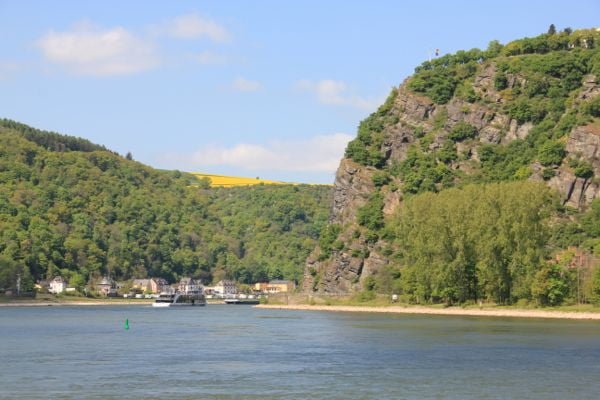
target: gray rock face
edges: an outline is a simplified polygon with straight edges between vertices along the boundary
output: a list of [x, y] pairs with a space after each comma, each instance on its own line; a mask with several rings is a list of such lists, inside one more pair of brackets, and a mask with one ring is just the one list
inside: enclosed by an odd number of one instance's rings
[[[474, 78], [473, 89], [484, 100], [474, 105], [455, 97], [447, 105], [437, 105], [427, 98], [409, 91], [402, 85], [392, 107], [398, 122], [384, 128], [385, 137], [381, 150], [389, 165], [405, 159], [409, 147], [416, 141], [415, 128], [426, 134], [433, 132], [434, 137], [429, 149], [440, 147], [455, 124], [465, 122], [477, 128], [478, 136], [475, 140], [458, 143], [456, 149], [463, 159], [454, 163], [450, 167], [466, 174], [474, 173], [473, 164], [479, 162], [477, 147], [480, 143], [507, 144], [514, 140], [526, 138], [533, 127], [532, 123], [519, 124], [508, 116], [499, 112], [502, 96], [494, 87], [495, 68], [493, 64], [486, 67]], [[366, 279], [390, 261], [381, 253], [386, 244], [383, 240], [367, 242], [363, 235], [355, 235], [361, 230], [356, 221], [357, 210], [365, 204], [376, 188], [372, 181], [376, 168], [360, 165], [349, 159], [342, 159], [336, 174], [332, 211], [330, 222], [340, 225], [342, 230], [339, 239], [346, 244], [344, 249], [334, 252], [325, 261], [319, 261], [320, 249], [316, 249], [307, 260], [304, 277], [304, 290], [339, 293], [361, 289]], [[589, 125], [576, 128], [569, 134], [566, 146], [568, 156], [548, 184], [562, 195], [564, 204], [579, 208], [585, 207], [595, 198], [600, 196], [600, 187], [597, 180], [577, 178], [567, 162], [568, 157], [585, 160], [593, 166], [595, 176], [600, 177], [600, 126]], [[390, 216], [401, 204], [403, 194], [398, 190], [392, 190], [387, 187], [383, 189], [384, 200], [383, 215]], [[587, 76], [579, 96], [579, 100], [586, 101], [600, 94], [600, 88], [595, 77]], [[541, 180], [542, 166], [535, 162], [532, 166], [532, 178]], [[509, 88], [519, 80], [519, 76], [507, 76]], [[393, 177], [393, 184], [400, 188], [402, 182]], [[440, 128], [441, 116], [443, 124]]]
[[582, 208], [589, 205], [594, 199], [600, 196], [600, 189], [599, 184], [595, 178], [586, 179], [576, 177], [573, 170], [569, 167], [567, 159], [570, 157], [585, 161], [590, 163], [594, 171], [594, 176], [600, 176], [600, 127], [589, 125], [575, 128], [569, 136], [565, 148], [569, 155], [558, 169], [556, 176], [549, 181], [549, 186], [555, 189], [561, 194], [564, 205], [570, 206], [576, 208]]
[[332, 209], [331, 222], [342, 224], [349, 220], [354, 220], [356, 209], [364, 204], [368, 198], [369, 194], [373, 192], [374, 188], [371, 178], [374, 168], [360, 165], [349, 159], [344, 158], [340, 163], [336, 175], [334, 186], [333, 206]]

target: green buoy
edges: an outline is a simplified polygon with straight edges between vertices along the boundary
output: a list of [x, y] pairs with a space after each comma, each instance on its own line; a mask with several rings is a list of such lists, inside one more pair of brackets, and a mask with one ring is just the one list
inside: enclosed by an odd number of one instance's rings
[[129, 330], [129, 320], [127, 319], [126, 318], [124, 328], [125, 330]]

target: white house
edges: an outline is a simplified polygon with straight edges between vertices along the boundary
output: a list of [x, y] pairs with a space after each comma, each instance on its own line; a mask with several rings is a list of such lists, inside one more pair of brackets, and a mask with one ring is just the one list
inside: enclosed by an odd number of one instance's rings
[[238, 292], [237, 287], [235, 282], [230, 280], [221, 280], [213, 287], [213, 291], [214, 293], [222, 295], [222, 296], [227, 297], [232, 295], [236, 295]]
[[197, 281], [189, 277], [185, 277], [180, 280], [178, 287], [178, 291], [183, 294], [198, 293], [203, 294], [203, 286], [199, 280]]
[[53, 280], [50, 281], [48, 290], [50, 293], [57, 294], [61, 293], [65, 291], [67, 287], [67, 283], [65, 279], [64, 278], [60, 276], [56, 276]]

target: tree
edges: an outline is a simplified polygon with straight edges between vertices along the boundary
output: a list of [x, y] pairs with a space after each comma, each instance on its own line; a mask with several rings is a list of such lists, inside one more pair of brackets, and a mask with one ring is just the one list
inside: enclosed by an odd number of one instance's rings
[[556, 33], [556, 29], [554, 24], [551, 24], [548, 29], [548, 32], [546, 32], [550, 35], [555, 35]]
[[125, 159], [126, 157], [126, 159], [131, 161], [132, 159], [133, 161], [133, 157], [131, 152], [127, 152]]
[[555, 264], [546, 264], [536, 273], [532, 287], [532, 294], [541, 306], [553, 306], [560, 305], [568, 293], [568, 285], [561, 267]]
[[388, 223], [386, 230], [399, 250], [398, 259], [402, 267], [402, 286], [405, 292], [412, 293], [413, 301], [443, 301], [447, 303], [464, 302], [469, 300], [488, 299], [501, 303], [508, 303], [520, 298], [530, 298], [531, 282], [539, 266], [543, 264], [543, 249], [548, 229], [544, 218], [551, 202], [548, 188], [541, 184], [526, 181], [487, 185], [469, 185], [459, 189], [449, 189], [436, 193], [425, 193], [409, 198]]

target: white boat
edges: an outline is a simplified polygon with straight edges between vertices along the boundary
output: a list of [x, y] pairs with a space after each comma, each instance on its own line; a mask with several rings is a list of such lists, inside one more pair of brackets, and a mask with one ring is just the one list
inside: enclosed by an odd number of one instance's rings
[[197, 306], [206, 306], [206, 301], [205, 296], [199, 292], [195, 293], [190, 293], [186, 294], [178, 293], [161, 293], [152, 305], [154, 307]]
[[224, 302], [225, 304], [236, 305], [253, 305], [260, 304], [260, 300], [259, 299], [249, 298], [239, 299], [241, 298], [233, 298], [229, 299], [225, 299]]

